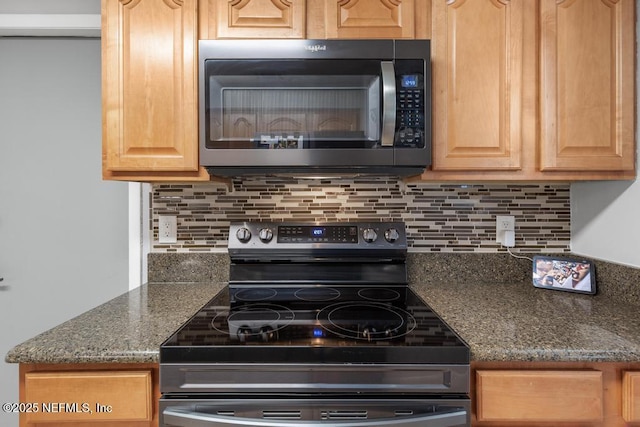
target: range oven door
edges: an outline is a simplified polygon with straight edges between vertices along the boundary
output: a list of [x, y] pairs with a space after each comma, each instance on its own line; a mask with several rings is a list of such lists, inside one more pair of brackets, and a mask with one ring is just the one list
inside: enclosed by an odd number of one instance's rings
[[162, 398], [160, 402], [160, 427], [343, 427], [470, 427], [470, 401], [466, 399], [371, 398], [315, 398], [285, 398], [228, 399], [224, 398], [208, 399]]

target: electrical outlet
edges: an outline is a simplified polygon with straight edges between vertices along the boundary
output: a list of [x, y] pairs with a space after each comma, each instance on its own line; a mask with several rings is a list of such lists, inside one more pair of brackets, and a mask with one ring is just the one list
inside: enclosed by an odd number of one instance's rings
[[158, 237], [159, 243], [177, 243], [177, 217], [174, 215], [159, 215]]
[[496, 216], [496, 241], [504, 246], [511, 247], [515, 246], [515, 216]]

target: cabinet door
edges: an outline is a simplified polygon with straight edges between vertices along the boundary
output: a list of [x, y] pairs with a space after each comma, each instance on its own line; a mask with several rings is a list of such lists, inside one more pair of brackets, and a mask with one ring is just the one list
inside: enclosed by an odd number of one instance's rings
[[433, 0], [433, 109], [434, 113], [433, 170], [516, 170], [521, 168], [521, 155], [523, 140], [522, 124], [524, 19], [523, 0]]
[[305, 22], [306, 0], [207, 0], [202, 11], [201, 21], [206, 32], [202, 36], [209, 39], [228, 38], [305, 38]]
[[622, 396], [622, 408], [624, 420], [628, 422], [640, 422], [640, 371], [628, 371], [623, 373]]
[[541, 0], [541, 95], [541, 170], [558, 171], [567, 170], [616, 171], [633, 170], [635, 166], [634, 129], [635, 111], [635, 77], [634, 72], [635, 50], [635, 0]]
[[151, 422], [154, 403], [151, 375], [150, 371], [79, 371], [75, 372], [27, 372], [24, 377], [24, 402], [38, 405], [38, 410], [25, 413], [26, 424], [54, 422], [60, 423], [71, 422], [99, 423], [104, 422]]
[[[308, 24], [310, 37], [317, 38], [421, 38], [416, 29], [416, 22], [421, 23], [421, 15], [423, 0], [311, 0]], [[416, 11], [416, 3], [419, 7]]]
[[584, 370], [577, 371], [529, 370], [477, 370], [476, 374], [477, 416], [478, 421], [493, 421], [566, 422], [576, 421], [583, 422], [594, 422], [603, 420], [603, 380], [601, 372]]
[[118, 179], [117, 174], [148, 172], [182, 172], [178, 176], [198, 176], [197, 87], [197, 0], [102, 0], [103, 120], [103, 176], [108, 179]]

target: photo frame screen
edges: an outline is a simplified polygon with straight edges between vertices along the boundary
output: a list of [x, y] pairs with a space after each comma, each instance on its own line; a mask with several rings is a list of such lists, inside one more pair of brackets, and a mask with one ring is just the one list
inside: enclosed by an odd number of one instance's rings
[[593, 262], [587, 260], [583, 260], [567, 258], [560, 258], [544, 256], [534, 256], [533, 261], [533, 283], [534, 287], [588, 294], [596, 294], [595, 270]]

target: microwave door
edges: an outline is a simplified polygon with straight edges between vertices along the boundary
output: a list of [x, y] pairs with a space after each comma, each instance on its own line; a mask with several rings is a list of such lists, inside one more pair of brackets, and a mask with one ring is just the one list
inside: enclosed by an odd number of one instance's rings
[[393, 147], [394, 143], [396, 119], [396, 80], [393, 62], [384, 60], [381, 64], [382, 88], [382, 118], [381, 141], [381, 146], [386, 147]]
[[[280, 155], [289, 150], [360, 150], [392, 145], [395, 120], [395, 81], [392, 63], [373, 60], [261, 60], [223, 61], [207, 62], [206, 114], [203, 118], [206, 125], [205, 143], [207, 148], [216, 150], [233, 149], [278, 149]], [[383, 128], [385, 143], [381, 144]]]

